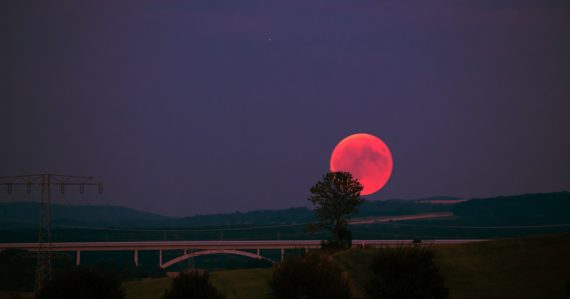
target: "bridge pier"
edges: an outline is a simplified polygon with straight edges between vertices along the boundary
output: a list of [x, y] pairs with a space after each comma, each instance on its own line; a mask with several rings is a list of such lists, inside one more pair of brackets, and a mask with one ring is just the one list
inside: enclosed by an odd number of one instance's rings
[[159, 251], [159, 267], [161, 267], [162, 269], [163, 265], [163, 251], [161, 248]]
[[80, 264], [81, 256], [81, 252], [82, 251], [78, 250], [76, 252], [76, 265], [79, 266]]
[[260, 253], [260, 249], [258, 247], [257, 252], [257, 259], [261, 259]]
[[285, 261], [284, 260], [284, 248], [281, 248], [281, 262]]
[[138, 250], [134, 250], [134, 263], [137, 268], [139, 265]]

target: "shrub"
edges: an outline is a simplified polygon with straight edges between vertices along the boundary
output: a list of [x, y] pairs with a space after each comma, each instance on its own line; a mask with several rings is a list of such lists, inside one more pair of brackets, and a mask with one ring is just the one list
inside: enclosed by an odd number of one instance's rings
[[208, 272], [204, 271], [191, 271], [187, 272], [180, 272], [178, 276], [172, 280], [171, 289], [165, 291], [163, 298], [166, 299], [222, 299], [224, 298], [214, 286], [210, 283]]
[[448, 298], [448, 290], [444, 284], [444, 279], [438, 267], [434, 261], [435, 254], [433, 250], [418, 246], [410, 247], [386, 248], [380, 249], [374, 258], [371, 265], [374, 276], [371, 284], [367, 286], [367, 292], [372, 298], [393, 299], [443, 299]]
[[27, 252], [23, 250], [15, 249], [7, 249], [9, 250], [0, 251], [0, 290], [7, 291], [32, 291], [34, 287], [34, 276], [36, 263], [36, 259]]
[[119, 299], [124, 298], [124, 292], [121, 286], [121, 281], [112, 273], [102, 271], [90, 268], [78, 267], [73, 268], [62, 272], [44, 286], [36, 295], [36, 299], [98, 299], [102, 298], [111, 299]]
[[316, 253], [312, 253], [302, 256], [296, 256], [288, 257], [285, 261], [278, 265], [274, 266], [272, 278], [269, 283], [271, 291], [269, 298], [274, 299], [345, 299], [352, 298], [350, 284], [340, 268], [335, 264], [329, 256]]

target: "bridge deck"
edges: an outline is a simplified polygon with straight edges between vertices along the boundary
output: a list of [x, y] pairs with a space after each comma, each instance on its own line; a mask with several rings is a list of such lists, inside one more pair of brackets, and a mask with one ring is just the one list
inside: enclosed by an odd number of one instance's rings
[[[321, 248], [321, 240], [261, 240], [259, 241], [148, 241], [126, 242], [56, 242], [51, 244], [52, 251], [100, 251], [165, 250], [204, 249], [304, 249]], [[353, 240], [353, 247], [368, 246], [378, 247], [383, 246], [394, 246], [413, 243], [413, 240]], [[0, 250], [13, 249], [38, 250], [38, 243], [0, 243]], [[424, 244], [460, 244], [485, 241], [484, 239], [464, 239], [462, 240], [431, 240], [423, 241]]]

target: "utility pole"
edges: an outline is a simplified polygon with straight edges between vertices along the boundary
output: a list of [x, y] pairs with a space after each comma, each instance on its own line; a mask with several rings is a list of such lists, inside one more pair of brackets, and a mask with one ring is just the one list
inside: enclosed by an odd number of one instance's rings
[[79, 192], [83, 195], [85, 186], [97, 186], [100, 195], [103, 191], [103, 185], [92, 177], [74, 176], [47, 174], [37, 174], [35, 175], [28, 175], [0, 177], [0, 185], [6, 186], [9, 194], [13, 192], [14, 186], [20, 186], [25, 185], [28, 194], [31, 194], [32, 186], [41, 186], [41, 196], [38, 233], [38, 246], [34, 290], [36, 292], [44, 286], [46, 282], [50, 280], [52, 275], [51, 224], [51, 186], [59, 186], [61, 194], [65, 194], [65, 187], [71, 185], [75, 185], [79, 186]]

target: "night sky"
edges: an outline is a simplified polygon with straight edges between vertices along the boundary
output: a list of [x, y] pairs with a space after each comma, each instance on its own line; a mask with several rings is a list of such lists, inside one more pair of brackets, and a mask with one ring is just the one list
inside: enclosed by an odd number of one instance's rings
[[337, 142], [351, 133], [368, 132], [385, 140], [394, 156], [394, 173], [384, 189], [366, 199], [413, 198], [441, 195], [476, 197], [570, 190], [570, 1], [541, 0], [405, 1], [371, 0], [223, 0], [41, 1], [3, 0], [0, 4], [0, 176], [43, 172], [94, 176], [105, 183], [105, 199], [114, 204], [175, 216], [307, 206], [310, 187], [328, 170], [330, 154]]

